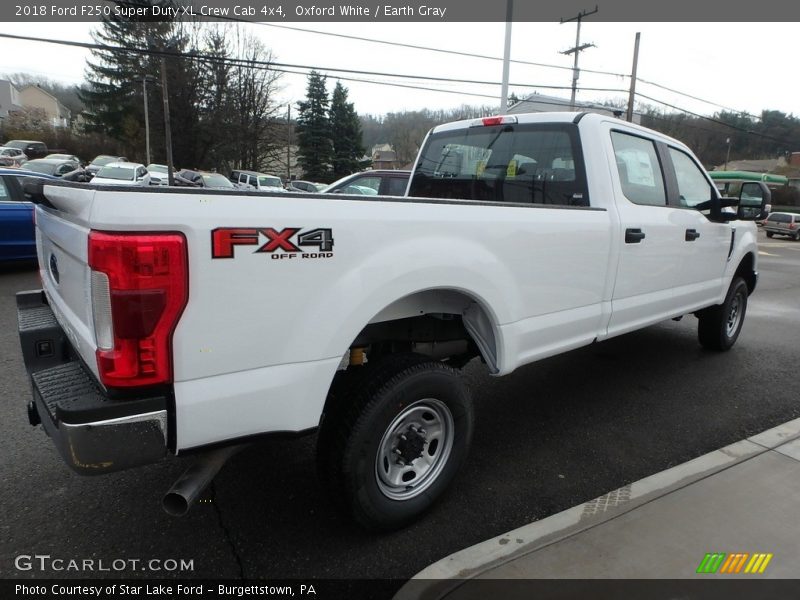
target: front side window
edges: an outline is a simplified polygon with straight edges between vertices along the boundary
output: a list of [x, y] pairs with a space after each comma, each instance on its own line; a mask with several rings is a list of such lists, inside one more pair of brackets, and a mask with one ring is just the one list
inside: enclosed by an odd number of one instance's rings
[[431, 135], [422, 151], [411, 181], [409, 194], [416, 197], [457, 198], [489, 201], [559, 205], [588, 206], [589, 202], [577, 131], [573, 124], [506, 124], [493, 126], [478, 126], [439, 132]]
[[611, 136], [620, 183], [624, 196], [634, 204], [654, 206], [666, 206], [666, 195], [663, 175], [654, 142], [648, 139], [620, 132], [612, 131]]
[[712, 199], [712, 188], [702, 171], [688, 155], [681, 151], [673, 148], [668, 148], [675, 171], [678, 185], [679, 197], [679, 206], [692, 207]]

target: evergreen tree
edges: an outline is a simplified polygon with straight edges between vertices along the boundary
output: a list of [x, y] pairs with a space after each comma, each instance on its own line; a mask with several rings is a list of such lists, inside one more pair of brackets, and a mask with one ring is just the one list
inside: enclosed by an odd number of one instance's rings
[[296, 128], [298, 139], [298, 162], [304, 173], [304, 177], [311, 180], [323, 182], [331, 181], [331, 166], [333, 158], [333, 150], [330, 121], [328, 117], [329, 100], [326, 88], [326, 77], [315, 71], [311, 71], [308, 78], [306, 100], [298, 102], [298, 115]]
[[[160, 75], [158, 58], [132, 52], [97, 49], [92, 51], [92, 58], [87, 61], [87, 84], [79, 93], [87, 109], [89, 126], [88, 130], [105, 134], [124, 143], [130, 154], [139, 155], [144, 153], [135, 151], [143, 148], [144, 130], [142, 79], [145, 75], [157, 80]], [[173, 27], [172, 23], [140, 23], [105, 20], [93, 34], [95, 43], [111, 46], [147, 50], [149, 43], [166, 40], [172, 33]], [[156, 93], [150, 96], [151, 133], [158, 131], [159, 147], [163, 147], [163, 127], [157, 127], [158, 122], [163, 123], [163, 114]], [[156, 147], [155, 139], [152, 146]]]
[[364, 148], [362, 142], [362, 133], [360, 121], [352, 103], [348, 102], [348, 90], [338, 81], [332, 94], [331, 105], [329, 114], [331, 129], [333, 156], [332, 161], [333, 178], [337, 179], [360, 170], [360, 160], [364, 153]]
[[[165, 161], [164, 122], [161, 83], [161, 56], [141, 53], [134, 50], [164, 50], [179, 55], [191, 52], [197, 47], [192, 37], [197, 35], [200, 26], [175, 22], [133, 22], [107, 19], [92, 34], [96, 43], [111, 47], [92, 50], [92, 57], [87, 63], [87, 84], [78, 94], [87, 107], [88, 132], [98, 132], [120, 141], [126, 154], [137, 160], [145, 160], [145, 147], [144, 101], [142, 80], [146, 75], [153, 80], [147, 87], [151, 139], [152, 161], [161, 162]], [[165, 58], [169, 98], [174, 160], [176, 165], [199, 166], [203, 159], [202, 131], [199, 126], [201, 118], [201, 92], [206, 86], [202, 83], [207, 71], [199, 61], [177, 56]]]

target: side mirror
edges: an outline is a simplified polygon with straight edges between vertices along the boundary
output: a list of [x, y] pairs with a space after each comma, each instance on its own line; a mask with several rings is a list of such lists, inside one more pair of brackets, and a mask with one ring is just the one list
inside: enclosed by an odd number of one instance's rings
[[771, 204], [771, 192], [766, 184], [762, 182], [747, 182], [742, 185], [740, 193], [737, 214], [737, 220], [754, 221], [766, 218], [768, 213], [767, 206]]

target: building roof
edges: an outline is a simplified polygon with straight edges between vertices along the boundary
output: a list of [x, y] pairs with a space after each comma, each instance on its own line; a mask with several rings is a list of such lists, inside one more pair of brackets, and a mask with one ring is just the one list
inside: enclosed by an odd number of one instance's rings
[[[505, 112], [508, 114], [516, 114], [538, 112], [546, 112], [570, 110], [570, 101], [569, 99], [535, 93], [520, 100], [508, 108]], [[606, 115], [619, 117], [625, 114], [625, 110], [621, 108], [604, 104], [580, 101], [576, 100], [574, 111], [588, 111]], [[641, 115], [634, 112], [634, 122], [641, 123]]]
[[[731, 171], [750, 171], [760, 173], [764, 173], [773, 171], [782, 164], [785, 164], [785, 160], [783, 161], [778, 157], [773, 159], [749, 159], [733, 161], [728, 161], [726, 170]], [[715, 170], [721, 170], [721, 166], [717, 166]]]

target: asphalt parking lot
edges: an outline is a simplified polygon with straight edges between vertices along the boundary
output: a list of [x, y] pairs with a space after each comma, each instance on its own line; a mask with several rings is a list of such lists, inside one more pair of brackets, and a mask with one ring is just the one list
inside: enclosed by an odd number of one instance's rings
[[[706, 352], [696, 343], [696, 320], [690, 316], [527, 366], [502, 379], [490, 378], [476, 360], [464, 369], [476, 403], [477, 427], [469, 461], [445, 498], [414, 526], [388, 535], [366, 534], [334, 511], [314, 475], [314, 438], [260, 443], [240, 453], [223, 469], [203, 501], [184, 518], [169, 518], [160, 507], [161, 496], [188, 463], [180, 460], [92, 479], [72, 475], [41, 430], [29, 427], [24, 408], [29, 391], [16, 340], [14, 292], [37, 287], [37, 273], [29, 266], [0, 270], [0, 426], [3, 517], [0, 521], [0, 577], [93, 576], [297, 578], [408, 578], [428, 564], [462, 548], [585, 501], [758, 432], [800, 416], [797, 388], [800, 343], [800, 243], [777, 238], [768, 241], [760, 232], [760, 283], [748, 306], [747, 319], [736, 347], [726, 355]], [[15, 556], [37, 554], [68, 559], [192, 559], [193, 571], [59, 572], [15, 569]]]

